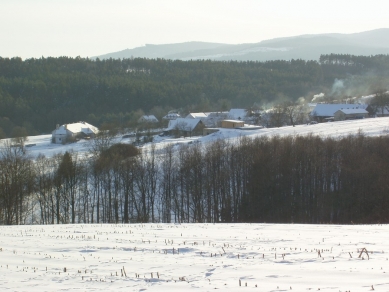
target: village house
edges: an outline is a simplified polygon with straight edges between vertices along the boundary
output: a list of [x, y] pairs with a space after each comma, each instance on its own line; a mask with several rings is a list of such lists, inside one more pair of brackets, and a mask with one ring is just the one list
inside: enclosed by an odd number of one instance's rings
[[57, 125], [56, 129], [52, 133], [52, 143], [61, 144], [70, 143], [82, 138], [93, 138], [99, 132], [98, 128], [85, 122], [76, 122], [78, 123], [73, 123], [61, 125], [61, 126]]
[[157, 118], [153, 115], [143, 115], [142, 117], [138, 119], [138, 123], [157, 123], [159, 122]]
[[204, 128], [205, 127], [203, 123], [200, 119], [184, 118], [177, 118], [179, 119], [169, 121], [169, 124], [167, 128], [164, 132], [164, 134], [168, 135], [183, 136], [187, 137], [185, 136], [201, 135]]

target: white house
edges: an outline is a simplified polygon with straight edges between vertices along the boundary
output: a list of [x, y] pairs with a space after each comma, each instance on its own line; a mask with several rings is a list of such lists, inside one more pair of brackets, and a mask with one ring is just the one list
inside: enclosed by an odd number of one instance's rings
[[153, 115], [145, 115], [140, 118], [139, 118], [138, 122], [141, 123], [157, 123], [159, 122], [157, 118]]
[[56, 129], [52, 133], [52, 142], [58, 144], [63, 144], [67, 143], [72, 142], [79, 138], [86, 138], [86, 137], [90, 138], [95, 136], [99, 132], [98, 128], [85, 122], [76, 122], [78, 123], [65, 124], [61, 126], [57, 125]]

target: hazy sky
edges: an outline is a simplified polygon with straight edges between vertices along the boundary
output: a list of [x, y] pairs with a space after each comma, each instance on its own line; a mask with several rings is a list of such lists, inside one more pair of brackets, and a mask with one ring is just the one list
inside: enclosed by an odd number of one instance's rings
[[0, 57], [10, 57], [35, 58], [53, 56], [89, 57], [136, 47], [148, 44], [160, 44], [196, 41], [227, 43], [231, 44], [257, 42], [266, 39], [304, 34], [333, 33], [352, 33], [389, 27], [389, 0], [358, 1], [352, 0], [231, 0], [80, 0], [0, 0], [1, 13], [0, 22]]

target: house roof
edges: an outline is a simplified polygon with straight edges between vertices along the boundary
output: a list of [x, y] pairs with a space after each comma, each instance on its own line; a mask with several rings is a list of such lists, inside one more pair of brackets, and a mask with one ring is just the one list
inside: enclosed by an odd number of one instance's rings
[[224, 118], [228, 116], [229, 112], [209, 112], [208, 114], [207, 112], [207, 117], [210, 118]]
[[247, 115], [247, 113], [246, 109], [231, 109], [228, 114], [231, 119], [238, 120], [244, 119]]
[[369, 112], [364, 109], [344, 109], [340, 110], [337, 110], [343, 112], [345, 114], [369, 114], [367, 113]]
[[227, 122], [238, 123], [244, 123], [244, 121], [240, 120], [232, 120], [228, 119], [230, 120], [223, 120], [223, 122]]
[[335, 112], [339, 110], [350, 109], [366, 109], [368, 105], [366, 104], [317, 104], [310, 114], [312, 116], [317, 116], [326, 117], [333, 116]]
[[200, 119], [186, 118], [178, 118], [174, 120], [170, 120], [169, 123], [168, 127], [166, 130], [168, 131], [176, 129], [186, 131], [193, 131], [194, 129], [198, 124], [198, 123], [202, 121]]
[[146, 115], [142, 116], [139, 120], [154, 122], [154, 121], [158, 121], [158, 119], [153, 115]]
[[162, 118], [164, 119], [169, 119], [167, 120], [174, 119], [182, 117], [177, 113], [169, 113]]
[[199, 118], [206, 118], [207, 116], [207, 114], [202, 112], [203, 113], [191, 113], [186, 116], [186, 118], [198, 119]]
[[78, 122], [76, 123], [64, 124], [57, 129], [52, 132], [56, 134], [61, 134], [65, 135], [67, 132], [67, 130], [73, 133], [81, 133], [81, 132], [85, 134], [96, 134], [99, 132], [98, 128], [92, 125], [85, 122]]

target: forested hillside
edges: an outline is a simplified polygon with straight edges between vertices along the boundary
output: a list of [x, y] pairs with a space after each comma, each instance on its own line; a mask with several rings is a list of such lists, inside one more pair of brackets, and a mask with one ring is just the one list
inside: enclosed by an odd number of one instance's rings
[[[335, 79], [345, 79], [345, 87], [336, 93], [342, 95], [371, 93], [373, 87], [382, 87], [389, 74], [389, 55], [380, 55], [367, 57], [344, 55], [325, 55], [320, 58], [320, 62], [303, 60], [256, 62], [221, 62], [205, 60], [189, 61], [176, 61], [161, 59], [152, 59], [94, 60], [68, 57], [31, 59], [23, 60], [19, 58], [0, 58], [0, 137], [19, 136], [23, 134], [33, 135], [52, 131], [56, 124], [61, 124], [84, 120], [99, 127], [103, 125], [122, 126], [134, 124], [142, 111], [148, 113], [165, 114], [170, 109], [180, 108], [184, 111], [193, 111], [226, 110], [230, 107], [249, 107], [255, 103], [260, 104], [275, 102], [281, 99], [296, 99], [302, 96], [311, 97], [314, 93], [324, 92], [334, 94], [332, 87]], [[359, 84], [354, 89], [353, 84]]]

